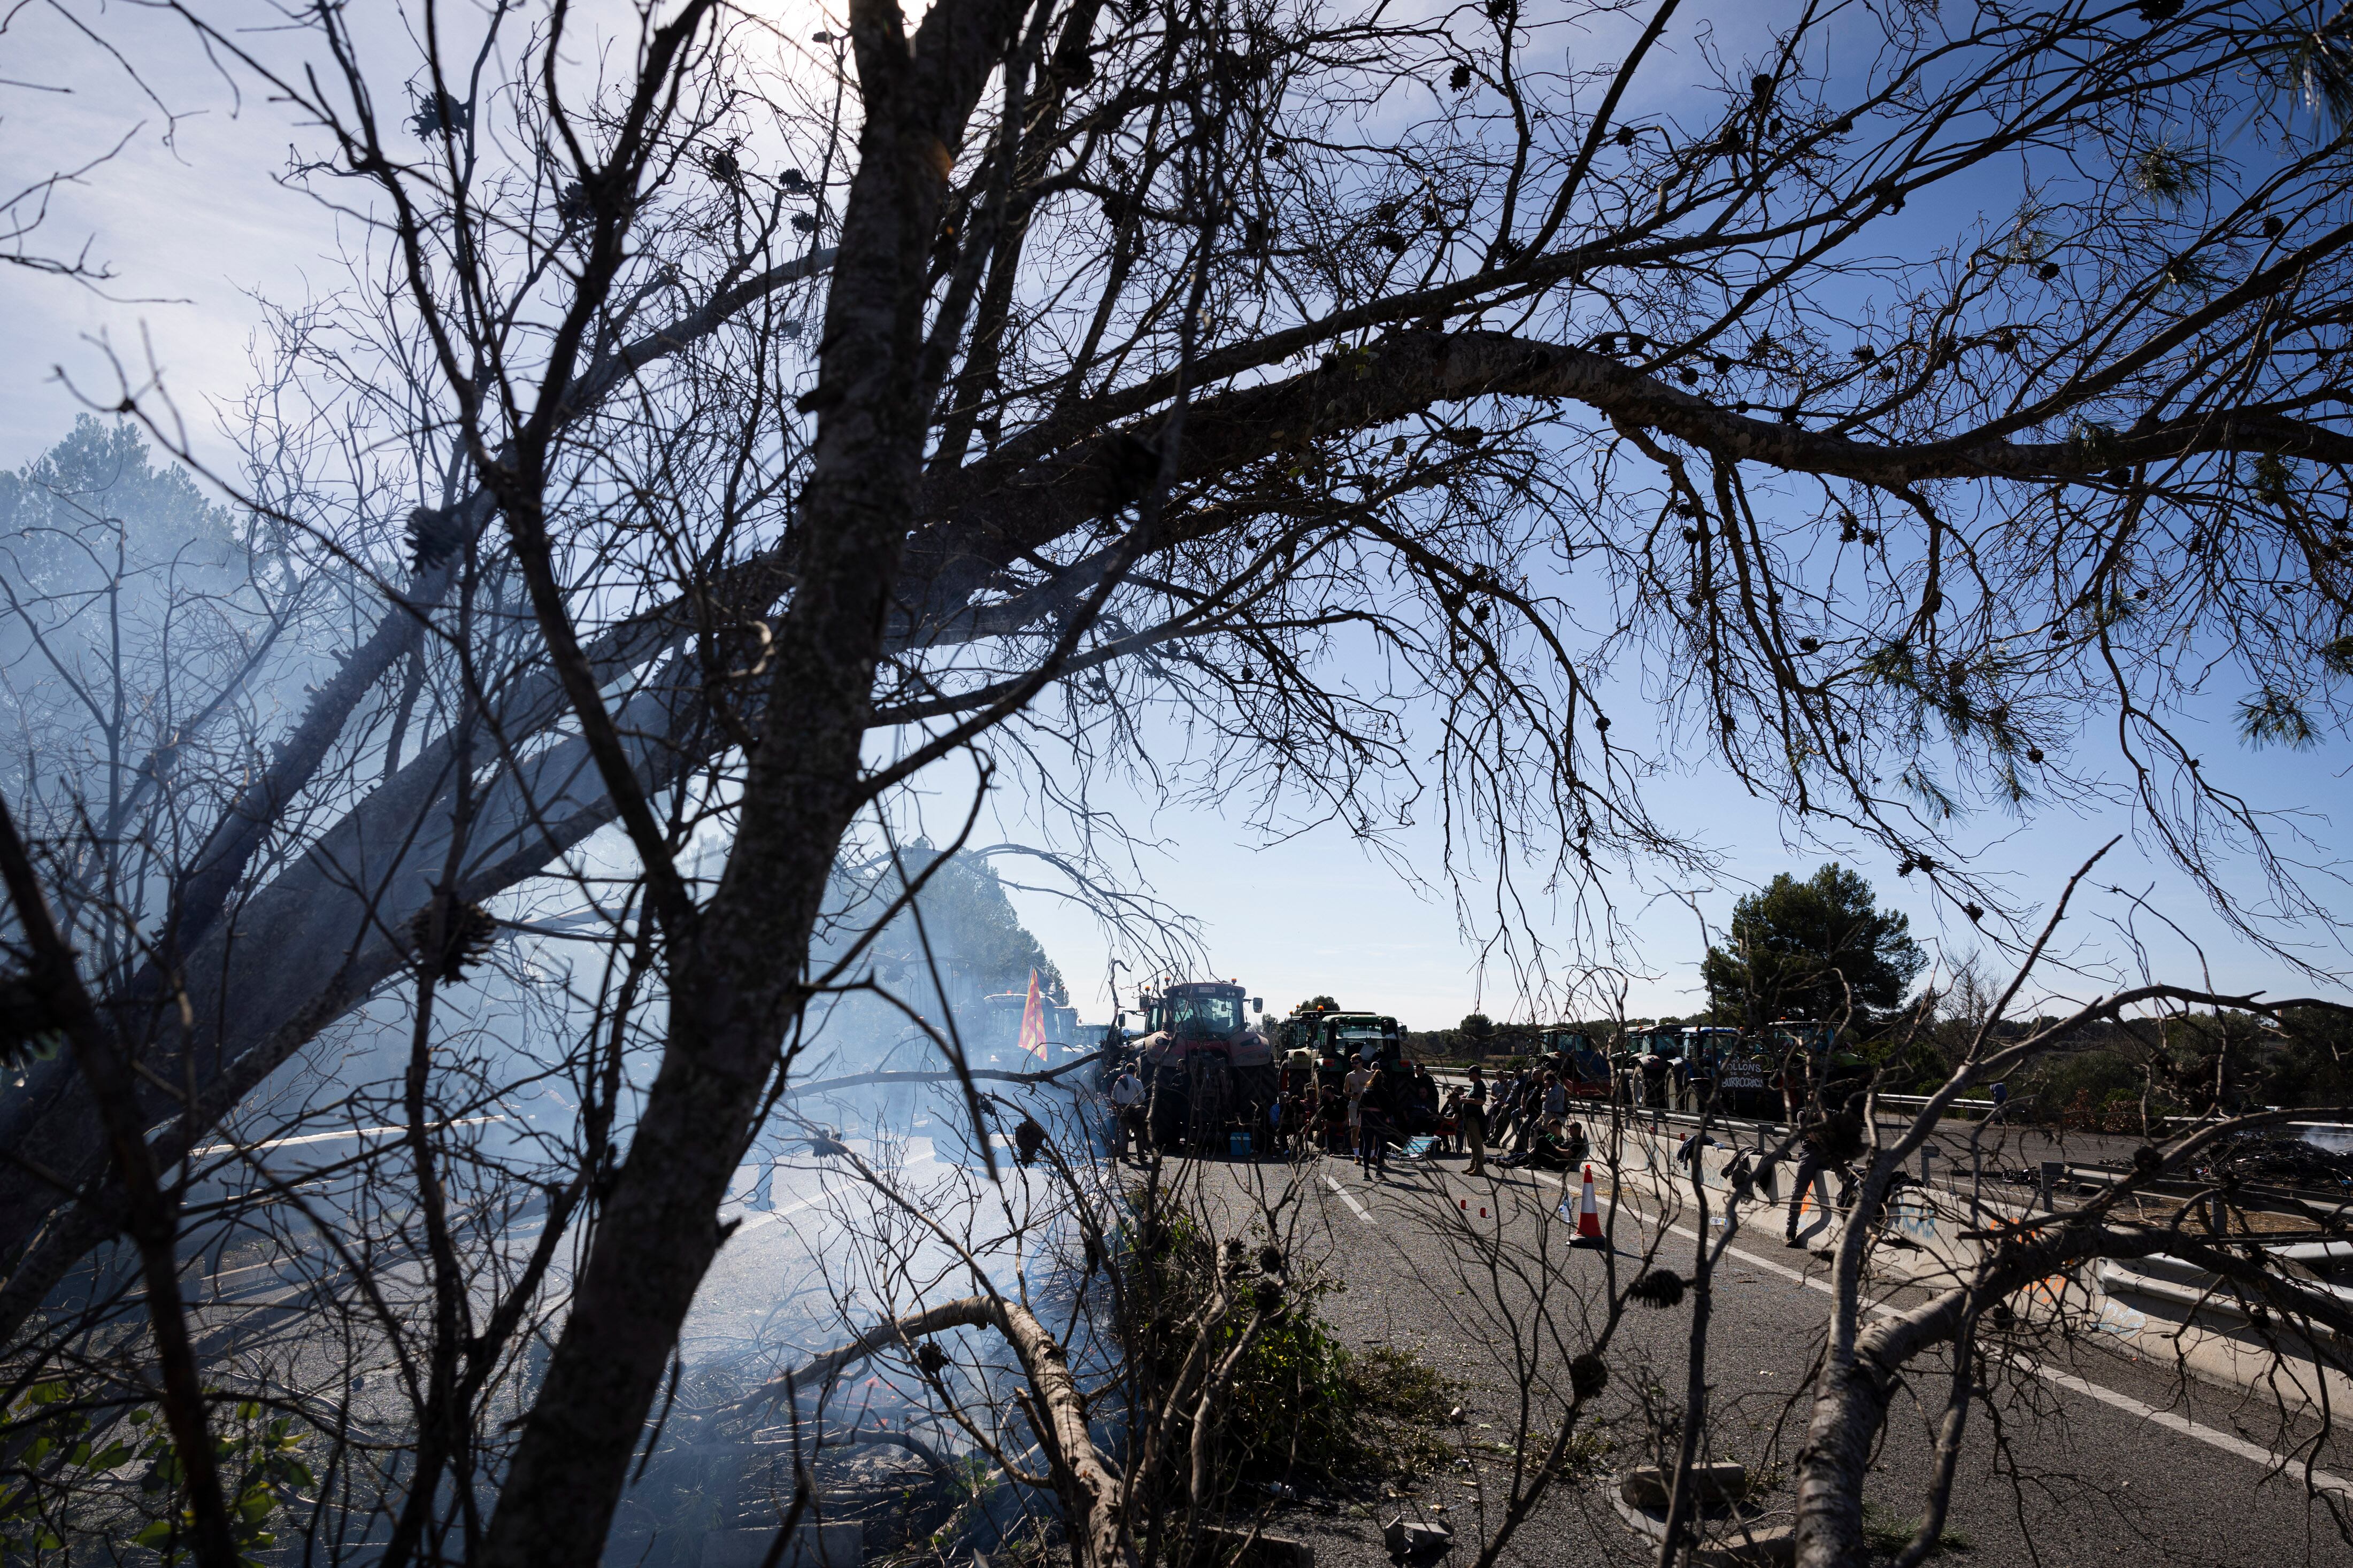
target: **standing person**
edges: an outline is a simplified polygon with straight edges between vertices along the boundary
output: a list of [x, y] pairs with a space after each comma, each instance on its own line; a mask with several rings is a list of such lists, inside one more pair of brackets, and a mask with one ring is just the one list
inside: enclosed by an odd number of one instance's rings
[[1519, 1094], [1524, 1083], [1524, 1074], [1514, 1072], [1499, 1083], [1495, 1095], [1495, 1117], [1491, 1135], [1499, 1147], [1509, 1135], [1517, 1112]]
[[1565, 1118], [1567, 1100], [1567, 1089], [1556, 1070], [1545, 1073], [1544, 1112], [1547, 1119]]
[[[1358, 1110], [1357, 1137], [1360, 1166], [1366, 1177], [1385, 1177], [1387, 1147], [1394, 1128], [1388, 1101], [1390, 1098], [1377, 1082], [1363, 1094]], [[1375, 1074], [1377, 1079], [1387, 1075]]]
[[1479, 1067], [1474, 1063], [1470, 1068], [1468, 1088], [1464, 1090], [1461, 1120], [1461, 1137], [1471, 1160], [1466, 1173], [1472, 1176], [1482, 1175], [1485, 1163], [1486, 1119], [1488, 1086]]
[[1837, 1205], [1842, 1213], [1852, 1207], [1858, 1182], [1851, 1163], [1862, 1150], [1863, 1142], [1861, 1118], [1844, 1107], [1810, 1121], [1804, 1131], [1800, 1157], [1788, 1205], [1784, 1245], [1800, 1247], [1797, 1227], [1808, 1194], [1820, 1173], [1834, 1172], [1841, 1178]]
[[1545, 1129], [1548, 1074], [1531, 1068], [1524, 1075], [1515, 1121], [1515, 1130], [1513, 1139], [1513, 1152], [1525, 1158]]
[[1124, 1068], [1112, 1086], [1111, 1097], [1118, 1136], [1115, 1158], [1127, 1158], [1131, 1138], [1140, 1153], [1145, 1145], [1144, 1109], [1145, 1095], [1143, 1084], [1131, 1065]]
[[1377, 1078], [1367, 1056], [1358, 1056], [1356, 1068], [1345, 1076], [1344, 1086], [1347, 1098], [1346, 1124], [1351, 1141], [1361, 1142], [1360, 1131], [1362, 1112], [1366, 1095]]
[[1804, 1068], [1789, 1056], [1786, 1056], [1780, 1068], [1774, 1077], [1773, 1083], [1779, 1090], [1783, 1105], [1785, 1124], [1794, 1127], [1799, 1122], [1806, 1096], [1806, 1082]]
[[1653, 1111], [1653, 1127], [1662, 1125], [1662, 1113], [1666, 1106], [1670, 1064], [1667, 1058], [1653, 1051], [1641, 1058], [1639, 1064], [1642, 1077], [1644, 1107]]

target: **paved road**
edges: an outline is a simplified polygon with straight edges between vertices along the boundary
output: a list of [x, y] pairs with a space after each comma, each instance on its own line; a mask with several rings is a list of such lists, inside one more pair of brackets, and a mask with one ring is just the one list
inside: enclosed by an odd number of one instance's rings
[[[2353, 1546], [2295, 1477], [2265, 1476], [2272, 1454], [2317, 1438], [2309, 1423], [2286, 1422], [2259, 1396], [2190, 1384], [2105, 1347], [2094, 1334], [2010, 1352], [2003, 1365], [1998, 1425], [1981, 1407], [1971, 1414], [1949, 1527], [1968, 1543], [1944, 1562], [2244, 1565], [2353, 1563]], [[1473, 1182], [1451, 1161], [1369, 1182], [1345, 1162], [1329, 1158], [1297, 1167], [1219, 1165], [1211, 1177], [1234, 1193], [1297, 1180], [1301, 1217], [1298, 1248], [1345, 1285], [1325, 1310], [1349, 1342], [1405, 1347], [1463, 1384], [1464, 1422], [1455, 1432], [1472, 1463], [1415, 1488], [1413, 1499], [1346, 1503], [1336, 1513], [1304, 1504], [1275, 1506], [1272, 1527], [1312, 1536], [1325, 1564], [1382, 1562], [1378, 1523], [1398, 1509], [1442, 1510], [1462, 1539], [1491, 1529], [1505, 1480], [1516, 1403], [1508, 1342], [1546, 1339], [1536, 1362], [1550, 1375], [1597, 1327], [1585, 1304], [1599, 1295], [1604, 1258], [1567, 1249], [1559, 1186], [1516, 1172]], [[1773, 1476], [1799, 1441], [1806, 1407], [1799, 1396], [1826, 1322], [1825, 1263], [1781, 1246], [1777, 1217], [1741, 1233], [1718, 1279], [1707, 1375], [1715, 1407], [1704, 1450]], [[1688, 1362], [1692, 1307], [1628, 1312], [1612, 1346], [1604, 1424], [1614, 1464], [1634, 1459], [1644, 1440], [1643, 1390], [1678, 1405]], [[1562, 1487], [1517, 1537], [1504, 1561], [1543, 1564], [1627, 1563], [1655, 1557], [1612, 1510], [1603, 1479], [1592, 1474]], [[1945, 1389], [1944, 1369], [1923, 1363], [1891, 1418], [1871, 1493], [1892, 1523], [1918, 1515]], [[1646, 1248], [1688, 1274], [1694, 1237], [1634, 1205], [1630, 1195], [1614, 1220], [1620, 1270], [1635, 1268]], [[2307, 1450], [2330, 1478], [2353, 1477], [2353, 1445], [2339, 1437]], [[1786, 1483], [1767, 1500], [1787, 1509]], [[2353, 1518], [2353, 1494], [2334, 1500]]]
[[[1274, 1506], [1272, 1527], [1314, 1538], [1324, 1568], [1370, 1568], [1384, 1562], [1379, 1524], [1399, 1510], [1450, 1521], [1465, 1542], [1451, 1568], [1471, 1568], [1470, 1542], [1493, 1529], [1517, 1432], [1514, 1347], [1534, 1370], [1538, 1420], [1554, 1407], [1545, 1384], [1597, 1333], [1605, 1258], [1567, 1249], [1559, 1185], [1520, 1173], [1468, 1180], [1459, 1161], [1397, 1169], [1389, 1181], [1367, 1181], [1345, 1161], [1328, 1159], [1295, 1166], [1213, 1163], [1197, 1168], [1210, 1193], [1230, 1199], [1296, 1184], [1294, 1253], [1345, 1286], [1323, 1309], [1346, 1342], [1408, 1349], [1460, 1385], [1459, 1464], [1398, 1497], [1326, 1499]], [[2353, 1549], [2295, 1477], [2266, 1476], [2267, 1458], [2314, 1439], [2309, 1425], [2284, 1422], [2260, 1397], [2179, 1382], [2167, 1367], [2134, 1363], [2093, 1335], [2009, 1361], [1998, 1426], [1981, 1409], [1971, 1416], [1951, 1525], [1970, 1545], [1945, 1562], [2248, 1565], [2353, 1563]], [[684, 1336], [689, 1363], [771, 1363], [834, 1341], [845, 1304], [861, 1320], [872, 1312], [844, 1271], [849, 1237], [826, 1200], [823, 1167], [797, 1157], [781, 1167], [722, 1255]], [[1714, 1413], [1704, 1450], [1773, 1475], [1795, 1448], [1805, 1418], [1801, 1389], [1825, 1322], [1824, 1265], [1780, 1246], [1775, 1215], [1738, 1238], [1719, 1278], [1708, 1352]], [[1678, 1405], [1688, 1360], [1690, 1304], [1666, 1311], [1631, 1310], [1616, 1331], [1599, 1432], [1614, 1446], [1591, 1472], [1562, 1484], [1515, 1538], [1504, 1561], [1555, 1568], [1654, 1560], [1654, 1552], [1618, 1518], [1599, 1468], [1641, 1458], [1645, 1391], [1662, 1407]], [[1897, 1523], [1918, 1513], [1932, 1446], [1926, 1429], [1942, 1397], [1940, 1367], [1924, 1363], [1895, 1413], [1873, 1484], [1873, 1500]], [[1614, 1218], [1621, 1280], [1651, 1248], [1685, 1273], [1695, 1237], [1630, 1200]], [[907, 1148], [903, 1179], [930, 1191], [961, 1171], [925, 1146]], [[2335, 1477], [2353, 1477], [2353, 1444], [2339, 1438], [2317, 1447], [2314, 1463]], [[979, 1242], [993, 1223], [975, 1211], [956, 1222], [966, 1243]], [[1787, 1509], [1786, 1484], [1767, 1500]]]

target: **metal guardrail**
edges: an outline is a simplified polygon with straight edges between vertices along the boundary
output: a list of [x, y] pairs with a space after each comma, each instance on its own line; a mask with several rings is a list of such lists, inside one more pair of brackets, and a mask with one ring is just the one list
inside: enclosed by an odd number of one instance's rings
[[[1999, 1108], [1998, 1102], [1990, 1100], [1960, 1099], [1949, 1102], [1947, 1110], [1974, 1110], [1989, 1116]], [[1880, 1094], [1875, 1098], [1879, 1103], [1889, 1105], [1926, 1107], [1932, 1097], [1925, 1096]]]
[[[1713, 1112], [1706, 1119], [1710, 1125], [1719, 1128], [1739, 1126], [1786, 1131], [1788, 1124]], [[1925, 1107], [1932, 1097], [1881, 1094], [1875, 1097], [1880, 1105], [1898, 1107]], [[1991, 1100], [1959, 1100], [1950, 1102], [1947, 1110], [1977, 1110], [1989, 1117], [2000, 1107]], [[1646, 1107], [1629, 1107], [1632, 1113], [1647, 1116], [1663, 1114], [1666, 1118], [1696, 1126], [1702, 1119], [1697, 1113], [1672, 1110], [1658, 1113]], [[1432, 1079], [1442, 1084], [1466, 1084], [1468, 1077], [1457, 1072], [1431, 1072]], [[1571, 1104], [1605, 1105], [1620, 1102], [1606, 1100], [1573, 1100]]]

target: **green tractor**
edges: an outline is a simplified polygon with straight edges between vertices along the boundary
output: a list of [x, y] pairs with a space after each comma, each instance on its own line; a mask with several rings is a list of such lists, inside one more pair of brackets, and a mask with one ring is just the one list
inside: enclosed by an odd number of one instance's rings
[[[1302, 1005], [1278, 1026], [1277, 1044], [1285, 1058], [1312, 1066], [1320, 1083], [1339, 1084], [1359, 1058], [1369, 1056], [1376, 1066], [1387, 1069], [1402, 1065], [1404, 1031], [1393, 1016]], [[1303, 1062], [1296, 1054], [1306, 1053]]]

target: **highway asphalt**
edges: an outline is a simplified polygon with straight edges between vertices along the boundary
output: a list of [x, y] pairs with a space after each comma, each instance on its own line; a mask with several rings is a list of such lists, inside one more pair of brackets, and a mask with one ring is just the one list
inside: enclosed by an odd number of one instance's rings
[[[1560, 1185], [1516, 1171], [1468, 1179], [1459, 1160], [1393, 1167], [1387, 1180], [1368, 1179], [1344, 1159], [1326, 1157], [1293, 1164], [1216, 1162], [1205, 1191], [1294, 1194], [1299, 1219], [1295, 1250], [1345, 1287], [1323, 1309], [1345, 1342], [1405, 1349], [1457, 1383], [1462, 1418], [1445, 1434], [1459, 1452], [1454, 1464], [1396, 1496], [1388, 1487], [1266, 1502], [1266, 1528], [1313, 1541], [1321, 1568], [1386, 1563], [1379, 1527], [1395, 1514], [1449, 1521], [1458, 1539], [1452, 1568], [1467, 1568], [1497, 1522], [1519, 1434], [1521, 1387], [1531, 1379], [1535, 1424], [1549, 1423], [1567, 1357], [1597, 1332], [1605, 1258], [1569, 1248]], [[2084, 1334], [2013, 1338], [1999, 1352], [1995, 1412], [1972, 1411], [1957, 1468], [1944, 1563], [2070, 1564], [2131, 1563], [2255, 1568], [2353, 1562], [2353, 1442], [2283, 1414], [2262, 1394], [2195, 1384]], [[1803, 1435], [1807, 1381], [1826, 1329], [1826, 1263], [1782, 1245], [1778, 1215], [1746, 1216], [1716, 1281], [1705, 1369], [1712, 1409], [1702, 1452], [1741, 1460], [1770, 1482], [1782, 1477]], [[1586, 1471], [1558, 1483], [1499, 1559], [1542, 1565], [1656, 1562], [1656, 1547], [1639, 1538], [1609, 1502], [1609, 1470], [1642, 1458], [1657, 1427], [1644, 1411], [1679, 1409], [1689, 1362], [1693, 1305], [1627, 1311], [1608, 1350], [1611, 1384], [1598, 1403], [1600, 1452]], [[1890, 1418], [1868, 1489], [1874, 1520], [1891, 1530], [1921, 1514], [1950, 1362], [1931, 1356], [1916, 1363]], [[1630, 1200], [1614, 1219], [1620, 1281], [1640, 1269], [1644, 1250], [1688, 1276], [1695, 1237], [1683, 1225], [1662, 1229], [1637, 1205]], [[1764, 1500], [1786, 1519], [1791, 1495], [1784, 1479]], [[2307, 1497], [2302, 1464], [2316, 1465], [2324, 1496]]]

